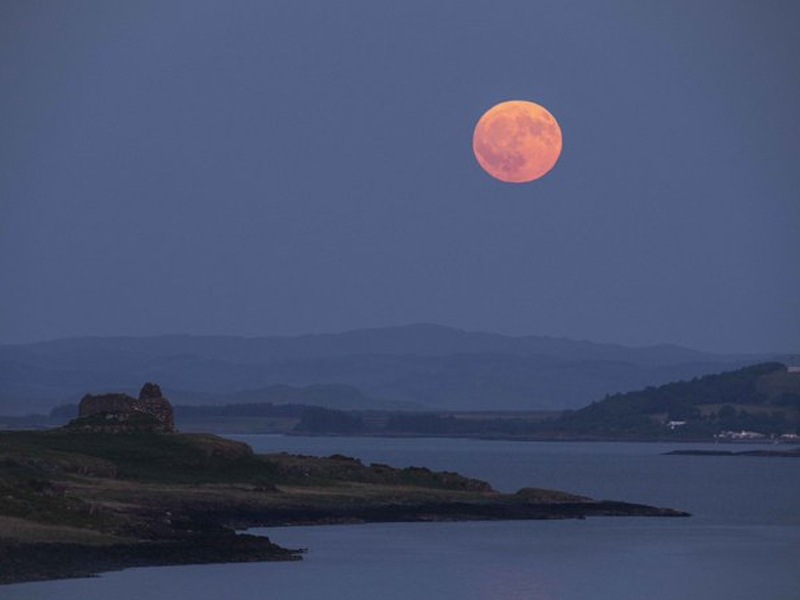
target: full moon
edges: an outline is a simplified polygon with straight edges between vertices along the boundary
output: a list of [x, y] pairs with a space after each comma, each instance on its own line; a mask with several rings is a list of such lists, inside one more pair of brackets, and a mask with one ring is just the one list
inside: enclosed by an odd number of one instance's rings
[[475, 127], [473, 138], [473, 150], [478, 163], [487, 173], [504, 182], [520, 183], [532, 181], [541, 177], [551, 170], [559, 158], [562, 148], [562, 136], [559, 124], [550, 112], [538, 104], [529, 101], [513, 100], [497, 104], [484, 113]]

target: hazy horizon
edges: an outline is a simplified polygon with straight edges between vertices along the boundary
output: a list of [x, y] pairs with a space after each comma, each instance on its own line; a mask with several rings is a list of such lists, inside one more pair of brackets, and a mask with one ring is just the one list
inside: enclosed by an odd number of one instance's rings
[[384, 326], [362, 327], [342, 330], [288, 333], [238, 334], [182, 332], [168, 332], [152, 334], [116, 334], [96, 335], [90, 334], [7, 342], [0, 342], [0, 345], [15, 346], [55, 342], [78, 339], [144, 339], [182, 337], [196, 337], [200, 338], [211, 337], [258, 340], [259, 339], [312, 337], [317, 336], [334, 336], [366, 331], [391, 330], [428, 327], [448, 329], [469, 334], [480, 334], [495, 335], [510, 338], [540, 338], [582, 343], [588, 343], [603, 346], [617, 346], [634, 349], [641, 349], [663, 347], [675, 347], [709, 354], [730, 355], [791, 355], [800, 353], [800, 347], [771, 349], [753, 349], [741, 351], [722, 351], [666, 342], [647, 344], [628, 344], [612, 341], [532, 333], [511, 333], [465, 328], [442, 323], [418, 322]]

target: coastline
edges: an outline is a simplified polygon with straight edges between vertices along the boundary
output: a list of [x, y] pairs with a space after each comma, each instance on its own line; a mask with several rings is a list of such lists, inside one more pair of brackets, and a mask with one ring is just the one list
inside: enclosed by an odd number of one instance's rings
[[[180, 540], [165, 540], [101, 545], [73, 543], [32, 543], [0, 541], [0, 586], [29, 582], [97, 576], [102, 573], [138, 567], [173, 566], [199, 564], [301, 560], [305, 549], [288, 549], [271, 542], [267, 536], [229, 531], [215, 534], [197, 533]], [[591, 517], [689, 517], [689, 513], [677, 510], [615, 501], [587, 501], [583, 502], [542, 504], [509, 504], [504, 502], [479, 504], [463, 503], [430, 503], [392, 506], [366, 505], [329, 510], [306, 507], [282, 510], [260, 515], [236, 515], [234, 511], [226, 511], [238, 529], [278, 526], [348, 525], [370, 523], [547, 520], [584, 519]]]
[[268, 537], [246, 534], [225, 534], [216, 536], [194, 536], [189, 539], [96, 545], [73, 543], [28, 543], [0, 542], [0, 586], [37, 581], [92, 577], [103, 573], [138, 567], [171, 566], [198, 564], [300, 560], [303, 551], [299, 549], [287, 549], [271, 542]]
[[448, 472], [435, 472], [422, 467], [396, 468], [337, 455], [324, 458], [285, 454], [257, 455], [246, 444], [210, 435], [176, 434], [99, 434], [54, 431], [0, 434], [0, 556], [0, 582], [4, 584], [87, 576], [130, 567], [301, 559], [301, 551], [278, 546], [265, 537], [236, 532], [254, 527], [395, 522], [582, 519], [598, 516], [683, 517], [689, 514], [674, 509], [588, 498], [554, 490], [524, 488], [515, 493], [499, 493], [484, 482]]
[[784, 458], [800, 458], [800, 447], [789, 450], [758, 450], [740, 451], [736, 452], [728, 450], [679, 449], [666, 453], [666, 455], [681, 456], [713, 456], [736, 457], [761, 457]]
[[255, 435], [272, 435], [292, 437], [350, 437], [354, 438], [399, 439], [427, 438], [434, 439], [461, 439], [495, 441], [530, 442], [546, 442], [629, 443], [719, 444], [748, 446], [752, 445], [773, 446], [796, 446], [797, 441], [780, 441], [769, 439], [743, 440], [719, 439], [703, 437], [685, 438], [641, 436], [613, 437], [581, 435], [528, 435], [520, 436], [481, 434], [457, 434], [411, 433], [322, 433], [298, 431], [281, 432], [267, 431], [262, 432], [208, 429], [218, 435], [236, 435], [240, 436]]

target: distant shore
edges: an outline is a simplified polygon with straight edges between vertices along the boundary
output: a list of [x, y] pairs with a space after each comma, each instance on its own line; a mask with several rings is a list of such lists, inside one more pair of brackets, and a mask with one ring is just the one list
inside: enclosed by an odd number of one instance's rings
[[753, 450], [736, 452], [728, 450], [683, 449], [672, 451], [665, 454], [667, 455], [694, 456], [703, 456], [750, 457], [765, 457], [788, 458], [800, 458], [800, 446], [791, 450]]
[[422, 438], [439, 439], [462, 439], [496, 441], [543, 442], [572, 442], [617, 443], [625, 442], [638, 443], [701, 444], [717, 444], [751, 446], [755, 445], [764, 446], [790, 446], [798, 444], [798, 440], [788, 441], [781, 441], [772, 439], [738, 440], [701, 437], [686, 438], [640, 436], [608, 437], [584, 435], [532, 435], [516, 436], [484, 434], [446, 434], [424, 433], [318, 433], [291, 431], [287, 432], [266, 431], [262, 432], [230, 430], [220, 430], [212, 429], [214, 433], [220, 435], [283, 435], [291, 437], [335, 437], [406, 439]]
[[[412, 438], [465, 439], [497, 441], [546, 442], [625, 442], [642, 443], [709, 444], [779, 446], [792, 446], [800, 443], [797, 439], [784, 440], [777, 438], [735, 439], [700, 436], [677, 437], [673, 435], [654, 436], [650, 435], [608, 435], [561, 433], [545, 433], [533, 434], [529, 433], [517, 435], [494, 433], [472, 433], [402, 432], [368, 431], [364, 432], [308, 431], [295, 430], [290, 428], [261, 428], [257, 419], [253, 419], [251, 424], [247, 419], [237, 419], [232, 423], [228, 423], [221, 419], [209, 418], [177, 422], [177, 429], [184, 433], [199, 433], [208, 432], [220, 435], [276, 435], [296, 437], [324, 437], [385, 438]], [[41, 417], [0, 417], [0, 432], [27, 431], [44, 431], [65, 424], [60, 420], [54, 420]]]

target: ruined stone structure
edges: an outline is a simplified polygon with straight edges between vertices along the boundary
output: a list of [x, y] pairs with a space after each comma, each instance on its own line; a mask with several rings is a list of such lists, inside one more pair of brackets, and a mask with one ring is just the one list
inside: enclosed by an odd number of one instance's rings
[[143, 386], [137, 399], [123, 393], [114, 393], [94, 395], [90, 394], [85, 395], [79, 405], [79, 418], [71, 423], [69, 427], [100, 431], [148, 431], [175, 432], [172, 405], [162, 394], [159, 385], [148, 382]]

